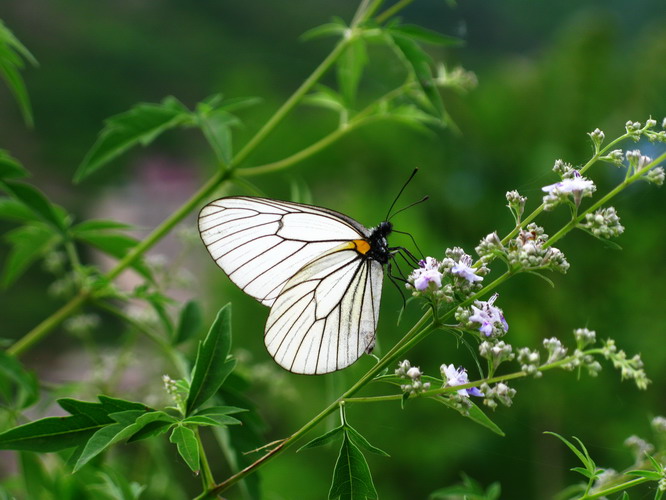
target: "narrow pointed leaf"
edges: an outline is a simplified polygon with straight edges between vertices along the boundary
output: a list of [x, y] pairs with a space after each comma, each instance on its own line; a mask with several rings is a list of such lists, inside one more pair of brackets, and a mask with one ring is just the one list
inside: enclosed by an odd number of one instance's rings
[[298, 449], [297, 452], [307, 449], [323, 446], [328, 444], [337, 438], [339, 434], [343, 433], [343, 426], [339, 426], [310, 441]]
[[26, 125], [32, 126], [33, 122], [32, 110], [28, 94], [23, 80], [19, 72], [24, 66], [23, 59], [34, 65], [38, 65], [32, 54], [26, 49], [0, 19], [0, 73], [18, 103]]
[[197, 336], [203, 328], [203, 313], [199, 302], [195, 301], [188, 301], [180, 312], [178, 322], [172, 344], [177, 345]]
[[372, 453], [377, 454], [381, 456], [389, 457], [390, 455], [382, 450], [372, 445], [368, 442], [366, 438], [353, 428], [347, 424], [346, 431], [350, 439], [354, 444], [360, 448], [363, 448]]
[[103, 167], [112, 160], [132, 147], [139, 144], [146, 146], [166, 130], [186, 124], [191, 123], [191, 114], [174, 98], [166, 98], [161, 104], [141, 103], [128, 111], [112, 117], [106, 121], [105, 127], [77, 170], [74, 178], [75, 182], [79, 182], [92, 173]]
[[[88, 244], [117, 259], [121, 259], [133, 248], [138, 244], [138, 240], [129, 236], [122, 234], [103, 231], [79, 231], [74, 235], [77, 240]], [[152, 280], [152, 274], [147, 266], [140, 259], [136, 259], [131, 267], [147, 279]]]
[[210, 426], [217, 426], [240, 425], [241, 421], [232, 417], [224, 415], [211, 416], [203, 415], [194, 415], [183, 419], [182, 422], [186, 424], [192, 424]]
[[37, 402], [39, 392], [38, 382], [34, 373], [26, 370], [20, 362], [14, 357], [4, 351], [0, 351], [0, 386], [2, 389], [2, 395], [6, 405], [11, 408], [25, 409]]
[[86, 442], [91, 435], [101, 427], [85, 415], [74, 415], [65, 417], [48, 417], [10, 429], [0, 434], [0, 449], [22, 450], [44, 452], [52, 452], [74, 447]]
[[442, 34], [432, 30], [427, 29], [417, 25], [405, 24], [391, 27], [390, 31], [418, 41], [437, 45], [450, 46], [458, 46], [463, 44], [463, 40], [459, 38]]
[[190, 415], [216, 393], [235, 366], [235, 361], [226, 361], [231, 345], [231, 304], [227, 304], [219, 312], [204, 341], [200, 343], [193, 371], [192, 380], [186, 404], [186, 414]]
[[206, 415], [210, 416], [225, 415], [235, 414], [249, 411], [248, 409], [231, 406], [213, 406], [200, 410], [195, 413], [198, 415]]
[[200, 460], [199, 459], [199, 449], [195, 434], [193, 430], [184, 426], [180, 425], [175, 427], [170, 437], [170, 442], [176, 444], [179, 453], [190, 469], [194, 472], [198, 472]]
[[21, 222], [32, 222], [41, 221], [41, 218], [20, 201], [10, 198], [4, 197], [6, 198], [0, 198], [0, 218], [7, 220]]
[[339, 455], [335, 466], [331, 488], [328, 497], [329, 500], [355, 500], [378, 499], [377, 493], [373, 483], [369, 468], [365, 458], [357, 446], [351, 442], [346, 432], [345, 432]]
[[3, 288], [7, 288], [15, 282], [28, 268], [32, 263], [42, 257], [60, 241], [60, 236], [51, 228], [45, 224], [41, 223], [32, 223], [15, 229], [5, 235], [5, 239], [11, 243], [11, 249], [9, 255], [7, 256], [0, 281]]
[[[478, 406], [471, 402], [472, 405], [465, 414], [461, 412], [462, 415], [483, 426], [495, 433], [501, 436], [505, 436], [505, 434], [498, 425], [494, 423]], [[451, 401], [446, 398], [440, 397], [433, 398], [433, 400], [450, 408], [458, 411], [458, 409]]]
[[62, 209], [52, 204], [42, 192], [31, 185], [20, 182], [8, 181], [0, 182], [0, 187], [10, 194], [17, 200], [21, 202], [28, 207], [31, 211], [45, 222], [63, 232], [66, 228], [65, 218], [62, 214]]
[[16, 179], [29, 177], [29, 173], [15, 158], [11, 157], [6, 150], [0, 149], [0, 179]]

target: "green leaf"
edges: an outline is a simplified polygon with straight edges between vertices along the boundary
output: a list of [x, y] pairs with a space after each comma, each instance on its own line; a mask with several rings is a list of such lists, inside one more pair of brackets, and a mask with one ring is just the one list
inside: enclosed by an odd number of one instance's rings
[[584, 445], [578, 438], [574, 437], [577, 441], [581, 447], [582, 452], [577, 449], [575, 445], [562, 436], [556, 433], [550, 431], [546, 431], [543, 433], [555, 436], [565, 444], [579, 459], [585, 466], [584, 472], [580, 472], [587, 477], [593, 477], [588, 474], [590, 473], [594, 473], [596, 467], [594, 462], [589, 455]]
[[31, 264], [43, 256], [60, 242], [61, 237], [48, 226], [39, 222], [25, 225], [7, 233], [4, 238], [11, 244], [11, 249], [4, 266], [0, 283], [3, 288], [7, 288], [15, 282], [27, 269]]
[[464, 42], [459, 38], [442, 34], [422, 27], [417, 25], [406, 24], [402, 25], [399, 25], [389, 28], [390, 32], [399, 34], [414, 40], [437, 45], [450, 46], [461, 46]]
[[318, 107], [329, 109], [339, 113], [343, 112], [346, 108], [344, 100], [342, 96], [332, 89], [323, 85], [317, 85], [316, 91], [308, 95], [303, 98], [303, 103]]
[[193, 429], [180, 425], [174, 428], [169, 441], [177, 445], [178, 452], [193, 472], [199, 472], [199, 449], [196, 437]]
[[74, 177], [74, 182], [79, 182], [111, 161], [132, 147], [140, 144], [144, 146], [148, 145], [158, 136], [167, 130], [183, 125], [191, 123], [192, 119], [191, 115], [185, 107], [173, 97], [167, 97], [160, 104], [140, 103], [128, 111], [114, 116], [105, 121], [105, 127], [79, 167]]
[[141, 403], [111, 397], [103, 395], [99, 395], [98, 398], [103, 407], [109, 414], [131, 410], [135, 410], [154, 411], [153, 409]]
[[32, 126], [33, 122], [32, 110], [28, 94], [23, 80], [19, 72], [24, 66], [23, 59], [36, 66], [37, 62], [30, 52], [26, 49], [0, 19], [0, 74], [4, 79], [19, 105], [22, 114], [26, 125]]
[[196, 337], [203, 328], [204, 324], [203, 319], [203, 313], [199, 302], [195, 301], [188, 301], [180, 312], [178, 322], [172, 342], [174, 345], [178, 345], [192, 338]]
[[632, 476], [642, 477], [651, 480], [655, 481], [659, 481], [663, 477], [663, 473], [647, 470], [632, 470], [624, 473], [625, 475]]
[[215, 406], [202, 409], [196, 412], [197, 415], [206, 415], [211, 416], [224, 415], [235, 414], [248, 411], [248, 409], [231, 406]]
[[4, 197], [0, 199], [0, 218], [12, 221], [23, 222], [30, 222], [41, 221], [41, 218], [39, 217], [23, 203], [14, 199]]
[[192, 376], [192, 380], [186, 404], [186, 415], [190, 415], [216, 393], [228, 375], [232, 372], [235, 365], [235, 360], [227, 360], [231, 344], [231, 303], [221, 308], [204, 341], [200, 342]]
[[[97, 231], [80, 231], [74, 232], [74, 237], [79, 241], [92, 245], [107, 254], [117, 259], [121, 259], [133, 248], [139, 243], [135, 238], [122, 234]], [[152, 281], [152, 274], [150, 270], [141, 259], [136, 259], [131, 267], [147, 279]]]
[[128, 439], [142, 428], [150, 423], [157, 421], [162, 421], [170, 423], [176, 422], [174, 418], [161, 411], [150, 411], [134, 409], [109, 414], [109, 417], [113, 419], [116, 423], [107, 425], [100, 429], [91, 436], [75, 465], [73, 472], [76, 472], [93, 458], [110, 446], [120, 441]]
[[335, 17], [332, 23], [326, 23], [308, 30], [300, 36], [301, 40], [306, 41], [326, 36], [342, 36], [348, 28], [342, 19]]
[[66, 229], [66, 217], [63, 210], [50, 202], [44, 194], [39, 190], [31, 185], [20, 182], [8, 181], [0, 182], [0, 187], [10, 194], [17, 200], [21, 202], [40, 218], [45, 222], [53, 226], [63, 233]]
[[358, 86], [365, 66], [367, 65], [368, 59], [364, 40], [360, 38], [356, 38], [348, 44], [337, 63], [337, 80], [343, 97], [348, 108], [353, 108], [355, 103]]
[[45, 497], [41, 496], [50, 489], [51, 483], [45, 470], [37, 455], [31, 452], [22, 451], [19, 454], [21, 469], [21, 476], [23, 480], [27, 498], [34, 499], [40, 499]]
[[71, 230], [73, 234], [84, 234], [88, 232], [98, 233], [97, 232], [112, 230], [126, 230], [135, 229], [135, 226], [128, 224], [112, 220], [100, 219], [90, 219], [77, 224], [72, 227]]
[[108, 416], [110, 412], [100, 403], [90, 402], [72, 399], [70, 398], [63, 398], [57, 400], [58, 405], [67, 412], [73, 415], [84, 415], [90, 418], [95, 424], [104, 425], [112, 423], [114, 421]]
[[5, 404], [11, 408], [24, 409], [36, 403], [38, 398], [39, 392], [38, 380], [34, 373], [27, 371], [17, 359], [4, 351], [0, 351], [0, 390], [6, 403]]
[[239, 420], [230, 416], [222, 415], [211, 416], [203, 415], [196, 415], [185, 418], [182, 422], [186, 424], [191, 424], [211, 426], [218, 426], [239, 425], [243, 423]]
[[337, 436], [343, 432], [344, 428], [343, 426], [339, 426], [335, 428], [312, 440], [299, 448], [297, 452], [307, 449], [323, 446], [328, 444], [338, 437]]
[[0, 434], [0, 449], [22, 450], [44, 452], [51, 452], [71, 448], [86, 442], [91, 435], [100, 428], [100, 425], [91, 420], [88, 416], [80, 414], [64, 417], [48, 417], [10, 429]]
[[409, 68], [419, 84], [423, 92], [427, 98], [434, 113], [441, 119], [445, 117], [444, 107], [437, 87], [434, 81], [431, 69], [432, 60], [423, 50], [419, 45], [410, 38], [394, 31], [389, 33], [398, 53], [403, 59]]
[[165, 419], [163, 420], [158, 420], [148, 423], [127, 439], [127, 443], [141, 440], [160, 435], [166, 432], [176, 420], [176, 419], [171, 420]]
[[477, 405], [470, 401], [471, 405], [467, 412], [461, 412], [457, 406], [450, 400], [444, 397], [434, 397], [433, 400], [450, 408], [460, 412], [464, 416], [485, 427], [497, 434], [504, 437], [505, 434]]
[[463, 483], [456, 485], [439, 489], [429, 495], [429, 500], [443, 500], [453, 498], [464, 498], [467, 500], [497, 500], [500, 498], [501, 490], [500, 484], [496, 482], [491, 484], [486, 490], [477, 482], [463, 473]]
[[355, 500], [378, 499], [377, 493], [373, 483], [369, 468], [365, 458], [359, 449], [350, 439], [346, 431], [345, 433], [339, 455], [335, 466], [332, 483], [328, 497], [329, 500]]
[[96, 479], [100, 481], [100, 483], [88, 484], [87, 491], [92, 494], [91, 498], [109, 498], [115, 500], [138, 500], [141, 494], [146, 487], [135, 482], [131, 482], [121, 473], [109, 467], [103, 466], [95, 472]]
[[390, 455], [382, 450], [370, 444], [366, 439], [366, 438], [353, 428], [347, 424], [346, 427], [346, 431], [349, 437], [354, 444], [360, 448], [363, 448], [372, 453], [377, 454], [381, 456], [389, 457]]
[[6, 150], [0, 149], [0, 179], [15, 179], [29, 177], [29, 173], [17, 160], [10, 156]]

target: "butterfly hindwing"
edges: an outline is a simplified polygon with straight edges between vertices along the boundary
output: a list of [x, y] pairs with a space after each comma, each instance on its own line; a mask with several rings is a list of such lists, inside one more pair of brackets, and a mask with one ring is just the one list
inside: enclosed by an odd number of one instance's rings
[[278, 364], [295, 373], [312, 374], [328, 373], [348, 366], [373, 347], [378, 317], [383, 275], [382, 264], [365, 258], [346, 243], [319, 257], [307, 265], [289, 280], [273, 305], [266, 325], [265, 342], [268, 351]]

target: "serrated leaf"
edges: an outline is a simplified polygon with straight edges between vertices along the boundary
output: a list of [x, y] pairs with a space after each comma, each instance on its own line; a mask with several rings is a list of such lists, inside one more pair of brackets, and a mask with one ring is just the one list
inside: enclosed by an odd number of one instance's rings
[[343, 426], [339, 426], [310, 441], [298, 449], [297, 452], [307, 449], [323, 446], [328, 444], [338, 437], [337, 436], [343, 432], [344, 428]]
[[16, 179], [29, 177], [29, 172], [14, 158], [5, 150], [0, 149], [0, 179]]
[[128, 111], [114, 116], [105, 121], [105, 127], [79, 167], [74, 177], [74, 182], [79, 182], [111, 161], [132, 147], [140, 144], [144, 146], [148, 145], [158, 136], [167, 130], [186, 124], [191, 123], [192, 117], [186, 108], [173, 97], [167, 97], [160, 104], [140, 103]]
[[4, 351], [0, 351], [0, 376], [3, 395], [7, 406], [11, 408], [24, 409], [32, 405], [37, 402], [39, 391], [38, 380], [34, 373], [26, 370], [20, 362], [14, 357]]
[[409, 37], [403, 35], [398, 32], [391, 32], [390, 36], [398, 52], [410, 69], [420, 86], [428, 101], [433, 112], [441, 119], [445, 118], [445, 113], [443, 103], [432, 74], [431, 67], [432, 61], [430, 57], [420, 46]]
[[0, 281], [1, 287], [6, 288], [13, 284], [28, 268], [31, 264], [43, 256], [54, 247], [61, 239], [58, 233], [55, 233], [53, 229], [46, 225], [41, 223], [33, 223], [17, 228], [9, 232], [5, 235], [5, 239], [11, 244], [11, 249], [5, 263]]
[[196, 337], [203, 328], [203, 314], [200, 303], [196, 301], [188, 301], [180, 312], [176, 329], [172, 341], [173, 345], [178, 345], [192, 338]]
[[128, 439], [142, 428], [150, 423], [157, 421], [164, 421], [170, 423], [176, 421], [171, 417], [162, 411], [149, 411], [147, 414], [145, 410], [127, 410], [119, 412], [108, 414], [116, 423], [106, 425], [93, 434], [88, 441], [81, 455], [77, 461], [73, 471], [76, 472], [93, 458], [110, 446], [120, 441]]
[[349, 438], [345, 431], [339, 455], [335, 466], [332, 483], [328, 497], [329, 500], [355, 500], [378, 499], [377, 493], [373, 483], [369, 468], [364, 456], [359, 449]]
[[80, 414], [64, 417], [48, 417], [10, 429], [0, 434], [0, 449], [22, 450], [44, 452], [51, 452], [71, 448], [87, 442], [88, 438], [101, 427], [85, 415]]
[[235, 366], [235, 361], [226, 359], [229, 353], [231, 344], [231, 303], [221, 308], [206, 337], [199, 345], [186, 405], [186, 415], [190, 415], [216, 393]]
[[28, 94], [22, 78], [19, 72], [24, 66], [23, 59], [36, 66], [37, 62], [31, 53], [27, 50], [0, 19], [0, 73], [3, 77], [18, 103], [26, 125], [32, 126], [33, 122], [32, 111]]
[[176, 445], [179, 453], [190, 469], [194, 472], [198, 472], [200, 460], [199, 459], [199, 449], [196, 437], [193, 430], [181, 425], [174, 428], [169, 440]]
[[20, 182], [10, 181], [0, 182], [0, 187], [10, 194], [17, 200], [21, 202], [35, 214], [45, 222], [58, 229], [59, 231], [64, 232], [66, 228], [66, 218], [63, 214], [63, 210], [50, 202], [46, 196], [39, 190], [31, 185]]
[[336, 67], [337, 71], [337, 80], [343, 97], [348, 108], [354, 108], [358, 86], [362, 76], [363, 70], [368, 61], [366, 50], [365, 41], [360, 38], [356, 38], [348, 44], [338, 60]]
[[393, 26], [388, 30], [391, 32], [396, 33], [415, 40], [436, 45], [451, 46], [458, 46], [464, 43], [460, 38], [442, 34], [432, 30], [427, 29], [417, 25], [407, 24], [400, 25]]
[[[75, 239], [88, 244], [117, 259], [121, 259], [133, 248], [138, 244], [138, 240], [129, 236], [122, 234], [97, 231], [80, 231], [74, 234]], [[145, 278], [152, 281], [152, 274], [147, 266], [139, 258], [133, 262], [132, 267], [134, 269]]]
[[360, 448], [363, 448], [372, 453], [382, 456], [389, 457], [390, 455], [382, 450], [372, 445], [368, 442], [366, 438], [353, 428], [347, 424], [346, 427], [346, 431], [349, 437], [354, 444]]

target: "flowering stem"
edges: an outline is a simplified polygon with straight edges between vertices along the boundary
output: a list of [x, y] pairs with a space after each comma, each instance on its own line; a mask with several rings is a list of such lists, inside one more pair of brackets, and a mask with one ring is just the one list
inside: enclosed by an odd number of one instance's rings
[[596, 210], [609, 202], [614, 197], [631, 184], [639, 179], [651, 169], [666, 159], [666, 153], [664, 153], [649, 163], [629, 177], [624, 180], [613, 189], [586, 210], [576, 217], [575, 217], [544, 243], [544, 247], [550, 246], [561, 238], [574, 228], [584, 219], [587, 214], [592, 213]]

